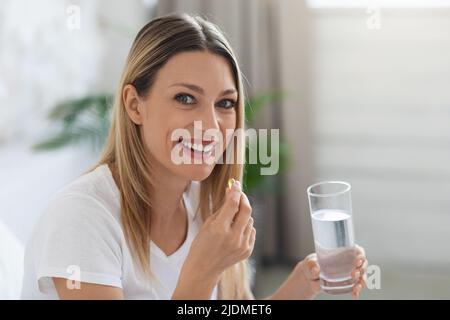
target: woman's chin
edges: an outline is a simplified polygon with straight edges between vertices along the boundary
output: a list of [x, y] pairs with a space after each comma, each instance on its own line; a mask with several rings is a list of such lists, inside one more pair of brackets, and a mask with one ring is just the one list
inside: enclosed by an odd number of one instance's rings
[[200, 181], [204, 180], [209, 177], [214, 167], [214, 165], [202, 164], [188, 164], [190, 165], [184, 164], [186, 165], [181, 165], [179, 168], [181, 174], [189, 180], [198, 181]]

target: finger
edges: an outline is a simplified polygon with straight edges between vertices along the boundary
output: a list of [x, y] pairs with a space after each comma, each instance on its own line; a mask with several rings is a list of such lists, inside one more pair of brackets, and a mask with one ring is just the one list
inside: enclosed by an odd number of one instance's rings
[[313, 292], [318, 293], [321, 291], [321, 287], [319, 279], [315, 280], [310, 281], [310, 285], [313, 291]]
[[251, 232], [253, 228], [254, 219], [250, 217], [250, 218], [247, 223], [243, 232], [243, 237], [244, 241], [248, 242], [251, 234]]
[[358, 282], [355, 287], [356, 294], [359, 296], [361, 292], [364, 287], [364, 286], [361, 281], [358, 281]]
[[352, 296], [355, 298], [353, 299], [358, 299], [361, 292], [363, 288], [363, 285], [359, 282], [353, 287], [352, 292]]
[[305, 259], [304, 259], [306, 262], [313, 261], [317, 263], [317, 255], [314, 253], [312, 253], [305, 257]]
[[366, 285], [366, 281], [365, 283], [366, 276], [364, 276], [359, 279], [359, 280], [354, 283], [353, 288], [354, 291], [361, 291]]
[[362, 274], [360, 269], [355, 269], [352, 273], [352, 279], [355, 281], [359, 281], [359, 280], [363, 274]]
[[317, 261], [317, 258], [315, 254], [311, 254], [313, 255], [310, 255], [305, 258], [306, 266], [306, 273], [307, 279], [312, 280], [318, 280], [320, 275], [320, 267]]
[[358, 268], [358, 267], [362, 267], [363, 265], [367, 260], [365, 257], [365, 256], [358, 255], [354, 260], [354, 266]]
[[241, 193], [240, 203], [239, 206], [239, 210], [235, 217], [235, 220], [232, 227], [235, 230], [240, 233], [242, 233], [245, 229], [249, 220], [251, 217], [252, 209], [250, 205], [249, 201], [247, 197], [244, 193]]
[[368, 260], [365, 260], [361, 268], [362, 270], [363, 268], [365, 274], [367, 272], [368, 264]]
[[318, 266], [316, 267], [315, 267], [311, 269], [310, 270], [310, 276], [311, 276], [310, 280], [317, 281], [315, 280], [319, 280], [320, 276], [320, 267]]
[[249, 222], [248, 226], [245, 230], [244, 234], [242, 236], [241, 247], [245, 249], [246, 253], [245, 258], [247, 258], [252, 254], [256, 237], [256, 231], [254, 227], [253, 229], [253, 224]]
[[255, 243], [256, 237], [256, 229], [254, 228], [252, 228], [251, 233], [249, 239], [249, 245], [252, 249], [253, 248]]
[[217, 215], [213, 214], [209, 214], [206, 218], [204, 222], [204, 224], [210, 223], [212, 221], [216, 219]]
[[241, 194], [241, 187], [239, 181], [233, 181], [235, 182], [230, 185], [232, 186], [226, 188], [225, 196], [225, 200], [223, 205], [216, 219], [221, 221], [227, 225], [231, 225], [237, 211], [238, 213]]
[[361, 274], [359, 275], [363, 275], [367, 273], [368, 262], [369, 261], [365, 260], [362, 266], [358, 267], [355, 268], [353, 272], [356, 273], [357, 271]]
[[361, 284], [363, 288], [367, 287], [367, 274], [365, 274], [361, 277], [360, 281], [360, 285]]
[[358, 245], [355, 245], [357, 255], [360, 256], [366, 257], [365, 252], [364, 248]]

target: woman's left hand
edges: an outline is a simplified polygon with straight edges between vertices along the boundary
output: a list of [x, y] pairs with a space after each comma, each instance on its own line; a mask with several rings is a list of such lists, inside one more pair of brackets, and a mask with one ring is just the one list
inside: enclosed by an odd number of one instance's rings
[[365, 250], [360, 246], [356, 245], [356, 251], [357, 249], [356, 257], [354, 265], [355, 267], [352, 273], [353, 278], [356, 279], [355, 284], [353, 287], [352, 296], [354, 299], [358, 299], [361, 291], [366, 286], [367, 282], [367, 272], [368, 262], [365, 254]]
[[[319, 278], [320, 274], [320, 267], [317, 261], [317, 257], [316, 253], [308, 255], [308, 256], [297, 264], [294, 270], [276, 293], [269, 298], [276, 299], [313, 299], [317, 294], [321, 292], [320, 282]], [[361, 291], [366, 285], [368, 262], [366, 258], [364, 249], [356, 244], [356, 257], [354, 261], [354, 268], [352, 271], [352, 276], [355, 281], [352, 292], [353, 299], [358, 299]]]

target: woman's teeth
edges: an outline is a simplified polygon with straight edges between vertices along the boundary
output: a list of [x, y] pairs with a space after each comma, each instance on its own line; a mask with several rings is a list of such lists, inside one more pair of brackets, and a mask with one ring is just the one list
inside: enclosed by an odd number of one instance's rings
[[204, 144], [193, 144], [187, 141], [183, 141], [182, 139], [181, 144], [184, 146], [189, 149], [191, 149], [198, 152], [202, 152], [207, 153], [211, 151], [213, 147], [213, 145], [212, 143], [205, 146], [202, 145]]

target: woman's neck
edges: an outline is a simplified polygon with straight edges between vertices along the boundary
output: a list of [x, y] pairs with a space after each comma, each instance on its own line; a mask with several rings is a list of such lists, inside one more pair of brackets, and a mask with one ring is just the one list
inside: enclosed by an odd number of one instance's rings
[[183, 194], [190, 181], [183, 180], [169, 172], [164, 168], [159, 168], [152, 173], [153, 186], [149, 192], [151, 192], [152, 206], [152, 224], [170, 225], [172, 221], [176, 220], [176, 216], [180, 213], [180, 211], [184, 213], [184, 208], [182, 200]]
[[160, 166], [152, 169], [152, 179], [151, 196], [152, 202], [151, 225], [150, 233], [153, 242], [168, 256], [175, 252], [184, 242], [187, 236], [188, 224], [187, 213], [183, 203], [183, 194], [189, 182], [179, 178], [171, 173], [165, 168]]

